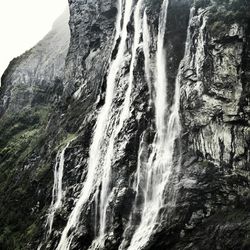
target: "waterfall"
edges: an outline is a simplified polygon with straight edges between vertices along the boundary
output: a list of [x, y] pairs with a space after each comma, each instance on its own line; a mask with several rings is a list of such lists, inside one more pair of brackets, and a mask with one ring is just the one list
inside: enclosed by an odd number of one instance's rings
[[[174, 172], [174, 166], [173, 157], [176, 139], [180, 137], [181, 127], [179, 114], [180, 100], [180, 84], [183, 73], [184, 65], [191, 60], [190, 46], [191, 36], [190, 27], [194, 9], [191, 10], [189, 23], [187, 33], [187, 39], [185, 49], [184, 57], [180, 64], [175, 83], [174, 101], [170, 108], [167, 102], [167, 88], [166, 59], [166, 55], [164, 47], [164, 41], [166, 25], [168, 1], [165, 0], [162, 5], [162, 11], [160, 15], [159, 28], [156, 57], [156, 80], [155, 84], [156, 96], [155, 100], [156, 116], [156, 125], [157, 133], [153, 145], [153, 150], [149, 158], [147, 168], [147, 178], [145, 182], [145, 175], [141, 174], [140, 166], [138, 166], [137, 173], [137, 186], [140, 182], [144, 188], [146, 185], [145, 196], [145, 201], [140, 224], [133, 236], [128, 250], [138, 250], [144, 248], [157, 225], [158, 214], [162, 206], [167, 205], [170, 207], [174, 207], [176, 199], [175, 188], [172, 189], [171, 192], [168, 205], [164, 202], [164, 192], [169, 180], [170, 174]], [[178, 175], [180, 164], [179, 160], [174, 173]], [[136, 192], [139, 192], [138, 187]], [[167, 112], [170, 112], [168, 116]]]
[[205, 39], [204, 39], [206, 24], [207, 20], [207, 16], [204, 16], [204, 13], [206, 13], [206, 10], [200, 13], [198, 17], [200, 23], [202, 23], [200, 28], [199, 31], [197, 42], [197, 44], [195, 56], [195, 66], [196, 70], [197, 80], [201, 80], [202, 71], [203, 63], [200, 62], [204, 62], [205, 54], [204, 48], [205, 46]]
[[130, 103], [130, 99], [133, 85], [134, 75], [133, 73], [136, 61], [137, 50], [139, 46], [140, 42], [140, 36], [142, 28], [141, 9], [142, 4], [143, 0], [139, 0], [135, 8], [134, 15], [134, 39], [132, 51], [132, 57], [130, 65], [129, 78], [129, 84], [125, 96], [125, 98], [118, 125], [114, 130], [111, 137], [108, 148], [104, 164], [103, 170], [104, 170], [102, 182], [101, 200], [100, 205], [100, 239], [103, 239], [104, 237], [106, 225], [106, 216], [108, 205], [108, 198], [110, 194], [111, 171], [112, 159], [114, 155], [115, 138], [117, 137], [123, 126], [125, 121], [129, 116]]
[[[115, 143], [116, 139], [130, 115], [131, 98], [134, 80], [134, 72], [141, 35], [143, 35], [143, 51], [145, 58], [145, 77], [151, 93], [152, 83], [155, 91], [155, 97], [150, 96], [155, 107], [155, 115], [156, 133], [150, 155], [145, 159], [144, 133], [143, 133], [138, 154], [138, 162], [136, 176], [136, 180], [133, 187], [136, 193], [135, 203], [131, 217], [130, 225], [134, 215], [139, 211], [141, 220], [132, 238], [129, 250], [138, 250], [144, 247], [147, 243], [155, 228], [158, 219], [158, 215], [161, 208], [166, 205], [170, 207], [174, 205], [174, 197], [166, 204], [164, 197], [164, 191], [165, 191], [174, 167], [179, 168], [173, 161], [174, 150], [176, 141], [180, 136], [181, 129], [179, 113], [180, 99], [180, 83], [186, 58], [190, 61], [190, 39], [190, 23], [188, 30], [187, 39], [184, 58], [180, 64], [175, 84], [175, 90], [172, 104], [168, 99], [167, 62], [167, 55], [165, 47], [165, 40], [169, 0], [164, 0], [161, 7], [157, 40], [157, 47], [155, 59], [155, 65], [152, 65], [150, 49], [151, 44], [152, 44], [146, 11], [143, 5], [143, 0], [137, 1], [134, 11], [134, 32], [131, 61], [130, 63], [128, 85], [120, 112], [114, 118], [110, 115], [116, 88], [116, 82], [118, 73], [123, 63], [126, 50], [128, 34], [127, 27], [129, 23], [133, 7], [133, 0], [129, 0], [125, 1], [119, 0], [116, 28], [116, 33], [113, 43], [113, 48], [119, 38], [120, 41], [116, 57], [110, 63], [110, 67], [107, 78], [107, 87], [106, 91], [105, 102], [98, 115], [91, 145], [88, 166], [88, 172], [79, 197], [70, 215], [66, 226], [63, 231], [58, 245], [56, 250], [69, 250], [76, 231], [78, 227], [81, 214], [83, 207], [90, 198], [93, 193], [95, 201], [95, 209], [99, 209], [99, 234], [95, 242], [94, 241], [90, 249], [95, 249], [102, 246], [105, 238], [107, 218], [107, 210], [109, 206], [109, 199], [112, 193], [111, 180], [112, 182], [112, 162], [115, 152]], [[107, 138], [108, 129], [113, 123], [114, 125], [111, 135]], [[98, 185], [102, 185], [100, 196], [100, 203], [98, 200]], [[98, 228], [96, 221], [95, 232]], [[97, 212], [94, 219], [98, 219]], [[119, 249], [123, 249], [121, 244]], [[142, 200], [137, 203], [140, 198]]]
[[137, 166], [137, 170], [134, 176], [135, 177], [132, 188], [136, 194], [135, 200], [133, 205], [132, 212], [129, 219], [129, 222], [124, 232], [123, 236], [123, 240], [119, 246], [119, 250], [127, 249], [127, 243], [131, 238], [131, 233], [134, 228], [135, 227], [138, 220], [138, 216], [142, 215], [141, 214], [142, 201], [141, 198], [145, 197], [145, 193], [146, 186], [143, 184], [147, 183], [145, 181], [147, 170], [147, 144], [145, 141], [145, 135], [146, 135], [145, 131], [144, 131], [140, 139], [140, 143], [138, 151]]
[[[101, 156], [101, 150], [102, 144], [104, 140], [105, 131], [108, 125], [109, 115], [112, 104], [114, 93], [117, 74], [123, 61], [123, 57], [126, 50], [127, 28], [128, 22], [129, 24], [131, 14], [133, 1], [131, 0], [127, 0], [125, 6], [123, 21], [123, 26], [121, 30], [119, 27], [121, 23], [122, 14], [118, 12], [118, 17], [116, 26], [117, 30], [120, 34], [116, 34], [114, 41], [114, 45], [116, 42], [116, 38], [121, 36], [121, 39], [116, 57], [111, 63], [111, 64], [107, 78], [107, 86], [104, 106], [101, 109], [97, 118], [96, 125], [92, 142], [90, 149], [90, 153], [88, 165], [88, 171], [87, 176], [85, 181], [79, 198], [69, 217], [67, 224], [65, 228], [62, 233], [60, 241], [57, 247], [57, 250], [67, 250], [69, 249], [74, 236], [73, 231], [77, 227], [80, 217], [83, 206], [88, 200], [95, 186], [96, 176], [97, 178], [99, 164]], [[122, 0], [120, 0], [118, 10], [121, 10]]]
[[[186, 53], [188, 53], [186, 56], [186, 65], [190, 65], [192, 66], [188, 68], [193, 71], [193, 73], [196, 77], [196, 82], [188, 82], [185, 90], [187, 98], [192, 91], [194, 89], [195, 89], [200, 93], [202, 92], [203, 88], [203, 74], [204, 58], [206, 57], [205, 52], [205, 42], [206, 44], [205, 36], [206, 32], [205, 31], [208, 17], [205, 13], [209, 10], [207, 9], [199, 9], [198, 11], [198, 15], [194, 17], [195, 22], [196, 26], [198, 23], [199, 27], [199, 28], [196, 32], [194, 37], [196, 37], [192, 45], [191, 38], [190, 36], [189, 46], [188, 44], [187, 47]], [[195, 8], [191, 8], [191, 16], [194, 16]]]
[[139, 249], [146, 244], [155, 224], [159, 209], [160, 209], [162, 201], [162, 195], [169, 173], [169, 159], [170, 154], [169, 143], [167, 140], [166, 135], [167, 128], [166, 127], [167, 99], [167, 85], [166, 62], [166, 53], [164, 45], [165, 32], [166, 28], [168, 4], [168, 0], [164, 0], [162, 4], [159, 22], [156, 58], [156, 67], [155, 78], [156, 76], [155, 87], [156, 95], [155, 99], [156, 125], [157, 133], [152, 152], [149, 158], [147, 170], [147, 177], [145, 185], [146, 186], [145, 197], [145, 201], [140, 224], [132, 238], [129, 250]]
[[180, 76], [180, 70], [182, 74], [182, 72], [185, 65], [189, 65], [191, 62], [191, 61], [193, 58], [191, 51], [192, 44], [191, 30], [191, 26], [195, 12], [195, 7], [192, 7], [190, 11], [189, 22], [187, 33], [187, 37], [185, 45], [185, 52], [184, 57], [181, 63], [178, 72]]
[[56, 162], [54, 168], [54, 181], [52, 193], [52, 200], [48, 215], [47, 220], [46, 226], [48, 226], [48, 235], [50, 235], [52, 231], [53, 224], [54, 218], [55, 213], [60, 209], [62, 205], [63, 193], [62, 183], [64, 168], [65, 156], [65, 152], [68, 147], [69, 147], [70, 143], [70, 142], [61, 150], [63, 151], [58, 151], [56, 158]]
[[115, 33], [115, 37], [113, 43], [113, 47], [114, 49], [117, 40], [121, 34], [121, 29], [123, 10], [123, 0], [118, 0], [117, 3], [117, 11], [118, 9], [116, 20]]
[[155, 99], [156, 119], [156, 127], [159, 140], [164, 143], [166, 132], [166, 115], [168, 107], [167, 96], [167, 83], [166, 60], [166, 56], [167, 58], [166, 51], [164, 45], [166, 25], [167, 21], [167, 12], [169, 0], [164, 0], [161, 9], [162, 9], [160, 14], [159, 21], [158, 36], [157, 41], [156, 64], [156, 79], [155, 86], [156, 95]]
[[[175, 91], [174, 100], [173, 104], [171, 108], [171, 111], [168, 122], [168, 131], [167, 129], [168, 140], [172, 143], [170, 144], [174, 146], [175, 140], [180, 136], [181, 130], [181, 125], [179, 113], [180, 109], [181, 86], [181, 80], [183, 76], [185, 70], [185, 66], [189, 66], [192, 59], [191, 46], [191, 27], [193, 16], [194, 16], [195, 8], [193, 7], [190, 11], [188, 28], [187, 29], [187, 33], [185, 47], [184, 56], [178, 67], [178, 71], [175, 82]], [[172, 185], [173, 187], [171, 191], [171, 195], [170, 199], [172, 202], [172, 206], [175, 206], [175, 204], [177, 197], [177, 191], [174, 185], [178, 183], [173, 183]], [[178, 177], [181, 165], [181, 158], [179, 157], [177, 164], [176, 162], [175, 171], [175, 177]], [[172, 157], [174, 152], [174, 148], [173, 146], [171, 150]], [[172, 160], [171, 163], [173, 164]]]
[[151, 87], [152, 77], [151, 63], [150, 52], [150, 48], [151, 42], [150, 31], [148, 23], [148, 19], [147, 15], [146, 10], [144, 10], [143, 19], [143, 49], [145, 60], [144, 64], [145, 70], [145, 74], [149, 90], [150, 94], [150, 98], [149, 103], [151, 106], [152, 102], [152, 85]]

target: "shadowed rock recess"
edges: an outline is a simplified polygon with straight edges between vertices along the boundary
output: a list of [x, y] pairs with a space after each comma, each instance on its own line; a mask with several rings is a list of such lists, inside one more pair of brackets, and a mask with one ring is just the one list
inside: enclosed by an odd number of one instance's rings
[[0, 250], [141, 250], [210, 250], [214, 249], [237, 250], [250, 250], [250, 186], [250, 1], [243, 0], [69, 0], [70, 15], [66, 12], [56, 21], [51, 32], [33, 48], [11, 62], [1, 79], [0, 100]]

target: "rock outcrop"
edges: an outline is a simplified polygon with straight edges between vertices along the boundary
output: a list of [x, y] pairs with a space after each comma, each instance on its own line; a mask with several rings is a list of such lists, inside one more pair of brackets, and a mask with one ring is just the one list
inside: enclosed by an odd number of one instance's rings
[[[37, 216], [36, 212], [39, 205], [37, 198], [44, 196], [36, 188], [41, 185], [45, 187], [49, 182], [44, 174], [46, 169], [46, 165], [37, 165], [39, 160], [44, 156], [40, 146], [44, 145], [46, 138], [46, 129], [50, 115], [55, 105], [59, 104], [63, 89], [63, 85], [65, 62], [69, 46], [70, 34], [68, 24], [69, 14], [66, 10], [54, 24], [52, 29], [47, 36], [34, 47], [19, 57], [12, 60], [1, 79], [2, 85], [0, 89], [0, 166], [1, 170], [0, 179], [0, 203], [2, 208], [0, 214], [1, 227], [0, 246], [1, 249], [27, 249], [26, 245], [36, 233], [38, 226], [36, 223]], [[41, 184], [43, 179], [45, 185]]]

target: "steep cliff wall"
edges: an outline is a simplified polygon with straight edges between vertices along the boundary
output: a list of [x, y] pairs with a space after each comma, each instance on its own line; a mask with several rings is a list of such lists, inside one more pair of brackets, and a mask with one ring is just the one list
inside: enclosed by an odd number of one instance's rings
[[[249, 112], [249, 85], [248, 65], [249, 57], [249, 3], [242, 1], [226, 1], [203, 5], [203, 10], [192, 25], [193, 31], [192, 50], [195, 57], [190, 64], [185, 66], [185, 72], [183, 77], [182, 94], [183, 140], [184, 144], [183, 156], [183, 186], [181, 192], [183, 196], [180, 200], [180, 204], [185, 200], [189, 203], [188, 208], [191, 217], [187, 225], [187, 237], [192, 239], [195, 234], [204, 239], [194, 242], [190, 242], [190, 248], [207, 249], [211, 248], [240, 249], [249, 249], [248, 237], [249, 233]], [[203, 232], [198, 232], [200, 225]]]
[[70, 37], [68, 25], [69, 14], [67, 10], [54, 24], [52, 29], [47, 36], [34, 47], [19, 57], [12, 60], [1, 79], [2, 85], [0, 91], [0, 166], [1, 170], [0, 179], [0, 204], [1, 208], [0, 217], [0, 249], [26, 249], [26, 245], [35, 234], [37, 227], [36, 223], [37, 217], [35, 211], [38, 204], [37, 197], [44, 196], [36, 188], [41, 185], [44, 187], [48, 184], [46, 174], [46, 165], [42, 163], [38, 165], [43, 155], [41, 148], [45, 143], [46, 137], [46, 129], [50, 115], [55, 105], [59, 102], [63, 89], [63, 84], [65, 60], [68, 49]]
[[[243, 0], [218, 1], [202, 0], [197, 1], [177, 0], [162, 1], [144, 0], [135, 1], [69, 0], [71, 38], [66, 59], [68, 36], [58, 39], [65, 31], [66, 25], [56, 33], [51, 33], [37, 46], [10, 64], [3, 78], [0, 130], [1, 172], [0, 200], [2, 209], [0, 216], [1, 227], [0, 246], [4, 249], [55, 249], [59, 250], [78, 249], [136, 250], [141, 249], [249, 249], [250, 220], [249, 215], [249, 117], [250, 7], [248, 2]], [[55, 42], [59, 42], [58, 50], [53, 50]], [[20, 114], [9, 118], [15, 111]], [[25, 107], [26, 113], [20, 113]]]

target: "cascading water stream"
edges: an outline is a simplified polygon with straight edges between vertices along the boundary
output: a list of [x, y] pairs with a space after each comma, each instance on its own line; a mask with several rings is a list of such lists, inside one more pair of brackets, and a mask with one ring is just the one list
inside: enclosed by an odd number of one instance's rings
[[[70, 215], [66, 226], [62, 233], [60, 241], [57, 247], [57, 250], [67, 250], [69, 249], [74, 236], [74, 229], [77, 227], [83, 206], [88, 200], [95, 186], [95, 181], [97, 176], [100, 158], [101, 158], [101, 150], [102, 144], [104, 140], [105, 131], [108, 125], [109, 115], [112, 104], [114, 93], [117, 74], [123, 61], [123, 56], [126, 49], [127, 30], [127, 26], [129, 22], [131, 14], [133, 0], [127, 0], [125, 6], [123, 21], [123, 26], [122, 31], [119, 27], [120, 23], [121, 25], [122, 14], [118, 12], [118, 18], [116, 26], [117, 30], [120, 34], [115, 36], [114, 44], [116, 43], [116, 39], [121, 35], [121, 39], [116, 57], [111, 63], [107, 80], [107, 86], [105, 99], [105, 103], [100, 112], [97, 118], [96, 126], [93, 139], [92, 144], [90, 148], [90, 154], [88, 166], [88, 171], [87, 176], [85, 181], [79, 198], [77, 201], [75, 206]], [[118, 10], [121, 10], [122, 0], [120, 0]]]
[[164, 42], [167, 18], [168, 0], [164, 0], [162, 4], [159, 22], [157, 46], [156, 59], [156, 69], [155, 76], [156, 80], [155, 85], [156, 96], [154, 102], [155, 102], [156, 122], [156, 128], [157, 132], [152, 153], [149, 159], [147, 173], [146, 187], [144, 208], [142, 213], [141, 222], [132, 239], [129, 250], [139, 249], [146, 244], [155, 224], [159, 209], [161, 206], [163, 187], [164, 188], [169, 170], [168, 166], [169, 160], [165, 157], [169, 157], [169, 146], [166, 137], [167, 128], [166, 125], [166, 117], [168, 105], [167, 100], [167, 85], [166, 62], [166, 52], [164, 46]]
[[[162, 4], [159, 22], [156, 57], [156, 64], [154, 70], [151, 60], [150, 51], [151, 41], [149, 28], [146, 11], [143, 12], [143, 0], [139, 0], [135, 6], [134, 15], [134, 35], [131, 60], [129, 74], [129, 82], [120, 114], [116, 115], [115, 127], [108, 141], [106, 150], [102, 150], [102, 145], [105, 141], [107, 129], [112, 121], [110, 113], [115, 92], [116, 82], [117, 75], [124, 60], [124, 56], [126, 51], [126, 42], [128, 34], [127, 27], [131, 17], [133, 2], [132, 0], [128, 0], [124, 2], [124, 15], [122, 0], [119, 2], [114, 45], [120, 36], [120, 42], [116, 58], [112, 61], [107, 79], [107, 86], [105, 102], [97, 118], [96, 126], [90, 152], [87, 177], [85, 181], [79, 198], [69, 217], [67, 224], [62, 234], [57, 250], [69, 250], [74, 236], [74, 233], [78, 226], [81, 213], [83, 206], [88, 200], [95, 189], [97, 190], [101, 180], [102, 186], [100, 197], [100, 219], [99, 236], [94, 247], [101, 245], [105, 235], [107, 215], [107, 210], [109, 203], [109, 198], [112, 192], [111, 188], [112, 160], [114, 156], [115, 140], [122, 128], [125, 121], [129, 118], [131, 105], [130, 101], [132, 92], [134, 77], [134, 68], [136, 64], [137, 54], [137, 50], [140, 45], [141, 32], [143, 35], [143, 50], [145, 58], [145, 77], [150, 89], [152, 81], [154, 83], [155, 97], [154, 101], [155, 111], [156, 134], [151, 154], [147, 162], [142, 164], [140, 158], [143, 152], [143, 142], [141, 142], [137, 169], [137, 178], [134, 188], [137, 193], [143, 188], [144, 203], [141, 215], [141, 222], [134, 234], [132, 238], [129, 250], [139, 250], [146, 244], [155, 227], [158, 217], [159, 210], [165, 204], [163, 195], [167, 185], [174, 166], [173, 157], [176, 139], [179, 137], [181, 129], [179, 114], [180, 96], [180, 81], [182, 74], [183, 64], [186, 63], [185, 58], [189, 57], [189, 62], [191, 55], [186, 52], [190, 50], [190, 32], [188, 32], [184, 59], [180, 65], [175, 85], [175, 93], [172, 107], [167, 98], [167, 92], [168, 88], [166, 68], [167, 69], [165, 42], [165, 35], [167, 20], [168, 0], [164, 0]], [[102, 179], [97, 179], [99, 173], [102, 173]], [[134, 209], [139, 209], [135, 205]], [[173, 205], [170, 201], [169, 206]]]
[[164, 0], [161, 9], [159, 20], [158, 36], [157, 40], [156, 63], [156, 73], [155, 92], [156, 90], [155, 104], [156, 116], [155, 114], [156, 122], [156, 127], [159, 140], [161, 144], [164, 144], [166, 132], [166, 115], [168, 107], [167, 96], [167, 83], [166, 60], [166, 51], [164, 46], [166, 25], [167, 21], [167, 12], [168, 8], [169, 0]]
[[134, 39], [132, 51], [132, 57], [130, 65], [129, 80], [129, 84], [126, 93], [123, 106], [120, 116], [118, 126], [114, 130], [111, 137], [108, 148], [104, 163], [104, 170], [102, 182], [102, 186], [100, 202], [100, 234], [99, 236], [101, 240], [104, 238], [106, 225], [106, 217], [110, 192], [111, 172], [112, 159], [114, 155], [115, 138], [117, 137], [121, 130], [124, 124], [125, 120], [129, 117], [130, 105], [130, 99], [133, 85], [134, 75], [133, 73], [136, 61], [137, 50], [139, 46], [140, 42], [140, 36], [142, 29], [141, 9], [143, 0], [139, 0], [135, 8], [134, 15]]
[[[167, 134], [169, 138], [168, 140], [173, 143], [170, 145], [173, 145], [172, 152], [172, 156], [173, 158], [174, 150], [174, 144], [176, 140], [180, 137], [181, 129], [180, 114], [179, 116], [180, 108], [181, 86], [181, 79], [183, 78], [184, 70], [186, 65], [190, 65], [191, 59], [192, 61], [191, 44], [191, 27], [193, 16], [194, 16], [195, 8], [193, 7], [190, 11], [188, 28], [187, 29], [187, 33], [185, 47], [184, 56], [182, 60], [179, 65], [178, 71], [175, 82], [175, 91], [174, 100], [173, 104], [171, 108], [171, 111], [168, 122], [168, 127]], [[177, 195], [177, 190], [175, 186], [174, 185], [178, 183], [172, 183], [172, 187], [170, 199], [172, 203], [172, 207], [176, 205]], [[173, 175], [177, 178], [180, 171], [181, 163], [181, 158], [180, 156], [176, 164]]]
[[204, 36], [205, 32], [204, 32], [206, 27], [207, 17], [203, 15], [207, 12], [205, 11], [207, 10], [203, 11], [199, 14], [198, 18], [201, 24], [202, 21], [202, 24], [199, 31], [197, 44], [195, 56], [195, 60], [194, 60], [196, 72], [197, 78], [197, 80], [201, 80], [202, 70], [202, 66], [204, 65], [200, 62], [203, 62], [205, 57], [204, 47], [205, 45], [205, 41]]
[[70, 142], [62, 149], [61, 153], [59, 150], [56, 157], [56, 161], [54, 169], [54, 181], [52, 193], [52, 200], [48, 215], [47, 220], [46, 226], [48, 226], [48, 235], [50, 235], [52, 231], [53, 224], [55, 212], [59, 210], [62, 205], [63, 193], [63, 189], [62, 184], [64, 168], [65, 156], [65, 152], [68, 147], [69, 147], [70, 143]]
[[[149, 27], [147, 14], [145, 8], [143, 15], [143, 50], [145, 61], [144, 60], [145, 77], [149, 88], [150, 96], [149, 105], [151, 105], [152, 99], [152, 86], [151, 86], [153, 78], [152, 65], [150, 54], [150, 47], [152, 42], [151, 40], [150, 29]], [[145, 164], [141, 162], [141, 156], [144, 150], [144, 138], [145, 134], [143, 133], [138, 153], [138, 160], [135, 185], [134, 189], [138, 195], [140, 189], [144, 191], [144, 193], [146, 192], [146, 188], [145, 183], [146, 183], [145, 178], [145, 173], [147, 170]]]
[[[191, 83], [187, 85], [186, 90], [186, 96], [188, 97], [192, 88], [196, 88], [198, 92], [201, 92], [203, 88], [203, 74], [204, 58], [206, 57], [205, 52], [205, 42], [206, 44], [205, 36], [206, 32], [205, 31], [208, 17], [205, 13], [209, 10], [207, 9], [198, 9], [198, 14], [195, 18], [195, 22], [193, 23], [199, 24], [199, 29], [197, 33], [196, 31], [196, 39], [193, 41], [193, 45], [191, 41], [191, 37], [190, 36], [190, 41], [186, 51], [187, 51], [188, 55], [186, 55], [186, 60], [188, 60], [187, 65], [190, 64], [189, 71], [192, 70], [193, 75], [197, 76], [196, 77], [196, 82], [195, 84]], [[191, 15], [194, 16], [195, 8], [191, 8]]]
[[140, 143], [138, 151], [137, 164], [137, 170], [134, 176], [134, 179], [132, 187], [135, 193], [136, 193], [135, 200], [133, 205], [132, 212], [130, 215], [129, 222], [123, 234], [123, 240], [119, 246], [119, 250], [122, 250], [127, 249], [127, 243], [131, 237], [131, 229], [133, 229], [138, 221], [138, 217], [141, 213], [141, 208], [142, 204], [141, 197], [145, 197], [145, 193], [144, 192], [146, 188], [144, 185], [147, 182], [145, 181], [146, 175], [146, 165], [147, 161], [145, 153], [146, 146], [145, 139], [145, 131], [141, 136]]
[[[119, 250], [126, 249], [127, 239], [127, 232], [129, 236], [131, 227], [135, 226], [137, 219], [135, 218], [140, 211], [140, 203], [141, 192], [145, 192], [146, 186], [144, 186], [146, 182], [145, 179], [146, 168], [145, 159], [142, 161], [143, 156], [145, 148], [145, 131], [141, 137], [141, 141], [139, 146], [138, 155], [137, 166], [137, 170], [135, 174], [135, 179], [133, 183], [133, 189], [136, 194], [135, 200], [132, 211], [127, 228], [124, 232], [124, 238], [122, 242], [119, 247]], [[150, 32], [148, 22], [148, 18], [146, 13], [146, 9], [144, 9], [142, 23], [142, 34], [143, 40], [142, 45], [145, 61], [144, 59], [145, 78], [148, 85], [149, 90], [150, 94], [149, 105], [150, 107], [152, 104], [152, 79], [153, 75], [152, 74], [150, 52], [150, 47], [151, 43]], [[142, 3], [139, 3], [137, 7], [141, 7]], [[135, 31], [137, 30], [135, 27]]]
[[[156, 118], [157, 132], [153, 150], [149, 158], [148, 162], [146, 186], [144, 209], [142, 213], [141, 222], [132, 238], [130, 246], [127, 250], [138, 250], [143, 248], [147, 243], [153, 231], [156, 224], [160, 208], [164, 205], [164, 191], [169, 181], [170, 175], [173, 171], [174, 164], [173, 157], [176, 139], [180, 136], [181, 128], [179, 113], [180, 101], [180, 83], [183, 72], [183, 68], [184, 64], [191, 60], [190, 47], [191, 36], [190, 27], [194, 9], [191, 9], [189, 26], [188, 27], [184, 58], [180, 64], [175, 84], [175, 91], [173, 104], [170, 110], [169, 116], [166, 115], [167, 110], [162, 111], [157, 109], [162, 109], [164, 102], [167, 108], [169, 106], [166, 102], [167, 84], [166, 73], [161, 74], [162, 70], [166, 70], [166, 58], [162, 58], [160, 55], [165, 57], [164, 48], [164, 41], [168, 1], [164, 1], [162, 7], [162, 12], [160, 19], [160, 24], [158, 38], [163, 40], [157, 42], [158, 48], [157, 47], [156, 65], [156, 82], [155, 86], [156, 94], [155, 106], [156, 110]], [[170, 200], [168, 206], [174, 206], [176, 197], [175, 191], [173, 188]], [[145, 186], [145, 178], [143, 174], [144, 179], [141, 179], [139, 174], [138, 178], [137, 182]], [[163, 89], [165, 89], [165, 94], [162, 96], [157, 96], [162, 94]], [[163, 124], [167, 117], [168, 121]], [[157, 120], [157, 115], [161, 116]], [[178, 168], [175, 172], [178, 174]], [[165, 17], [165, 21], [161, 19]]]
[[146, 11], [146, 9], [144, 10], [143, 19], [143, 49], [145, 60], [144, 65], [145, 71], [145, 75], [149, 90], [150, 94], [149, 106], [150, 105], [151, 107], [152, 101], [152, 86], [151, 86], [153, 74], [152, 73], [151, 67], [150, 48], [151, 42], [150, 31], [148, 23], [148, 19]]

